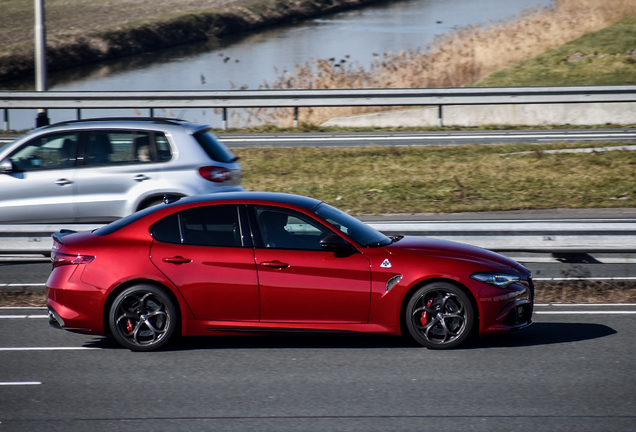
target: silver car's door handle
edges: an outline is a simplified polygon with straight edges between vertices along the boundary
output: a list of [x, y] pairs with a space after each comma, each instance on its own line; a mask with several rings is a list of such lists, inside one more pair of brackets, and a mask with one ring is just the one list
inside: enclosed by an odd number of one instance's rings
[[136, 181], [140, 182], [151, 179], [147, 176], [142, 174], [140, 174], [132, 178]]
[[59, 179], [54, 183], [60, 186], [63, 186], [68, 185], [73, 183], [74, 182], [67, 179], [63, 178], [61, 179]]

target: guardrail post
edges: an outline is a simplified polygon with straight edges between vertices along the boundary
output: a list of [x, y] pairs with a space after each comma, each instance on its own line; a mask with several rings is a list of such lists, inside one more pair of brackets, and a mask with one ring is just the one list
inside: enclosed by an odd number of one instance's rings
[[9, 110], [5, 108], [4, 111], [4, 118], [3, 129], [4, 131], [8, 131], [9, 129]]
[[154, 116], [154, 109], [152, 108], [150, 108], [150, 117], [153, 118]]
[[443, 107], [442, 105], [438, 105], [438, 125], [439, 127], [443, 127], [444, 126], [443, 121]]
[[294, 116], [293, 127], [298, 127], [298, 119], [299, 109], [298, 107], [294, 107]]
[[222, 130], [227, 130], [228, 127], [227, 122], [227, 108], [222, 108]]
[[81, 120], [81, 110], [79, 107], [77, 110], [77, 120]]

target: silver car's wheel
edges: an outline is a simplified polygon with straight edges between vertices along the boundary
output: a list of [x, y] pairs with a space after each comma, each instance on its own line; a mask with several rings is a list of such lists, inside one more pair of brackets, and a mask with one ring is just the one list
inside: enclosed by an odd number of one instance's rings
[[473, 307], [467, 295], [458, 287], [449, 283], [437, 282], [425, 286], [416, 291], [408, 302], [406, 310], [406, 324], [412, 338], [423, 346], [434, 349], [447, 349], [456, 347], [466, 340], [470, 335], [474, 320], [474, 312]]
[[119, 294], [114, 301], [110, 309], [109, 320], [111, 330], [115, 338], [121, 345], [134, 351], [149, 351], [157, 349], [169, 341], [174, 333], [176, 322], [176, 310], [172, 301], [164, 291], [152, 285], [137, 285], [128, 288]]

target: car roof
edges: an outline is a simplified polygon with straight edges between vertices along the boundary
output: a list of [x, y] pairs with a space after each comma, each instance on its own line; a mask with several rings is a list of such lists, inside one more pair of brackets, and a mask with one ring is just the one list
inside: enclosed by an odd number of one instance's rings
[[192, 123], [184, 120], [171, 118], [153, 117], [110, 117], [108, 118], [96, 118], [90, 119], [72, 120], [60, 122], [37, 129], [39, 131], [45, 131], [57, 128], [81, 128], [85, 127], [89, 128], [96, 127], [129, 128], [133, 127], [146, 128], [150, 126], [157, 127], [163, 126], [166, 127], [174, 126], [191, 129], [193, 132], [211, 127], [203, 124]]
[[212, 203], [244, 201], [255, 202], [276, 202], [299, 207], [307, 209], [311, 209], [322, 202], [316, 199], [304, 196], [285, 193], [241, 191], [239, 192], [220, 192], [212, 194], [200, 195], [190, 197], [182, 198], [172, 203], [177, 204], [182, 204], [201, 203], [208, 202]]

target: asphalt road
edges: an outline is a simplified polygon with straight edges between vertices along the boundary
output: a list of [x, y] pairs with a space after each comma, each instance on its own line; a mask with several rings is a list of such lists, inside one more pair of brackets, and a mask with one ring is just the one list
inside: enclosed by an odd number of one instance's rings
[[462, 431], [633, 431], [636, 418], [636, 305], [606, 306], [537, 307], [534, 326], [515, 333], [478, 340], [459, 350], [435, 351], [413, 346], [401, 338], [362, 336], [331, 336], [183, 338], [170, 350], [152, 353], [134, 353], [117, 347], [112, 339], [73, 334], [49, 328], [42, 309], [0, 309], [0, 315], [22, 316], [0, 320], [0, 430], [13, 431], [149, 431], [183, 431], [198, 430], [233, 431], [402, 431], [425, 430]]
[[636, 141], [636, 129], [569, 129], [562, 130], [459, 131], [407, 132], [376, 132], [310, 133], [260, 134], [218, 134], [219, 138], [230, 148], [265, 147], [342, 147], [365, 146], [415, 146], [446, 145], [523, 143], [536, 144], [558, 142], [585, 142], [612, 141], [629, 144]]
[[[339, 146], [385, 146], [389, 145], [400, 146], [446, 145], [521, 143], [580, 142], [611, 141], [628, 144], [636, 141], [636, 129], [617, 129], [512, 130], [476, 131], [443, 131], [421, 132], [365, 132], [315, 133], [254, 134], [218, 133], [219, 138], [230, 148], [262, 147]], [[16, 135], [0, 135], [0, 147], [16, 138]]]

